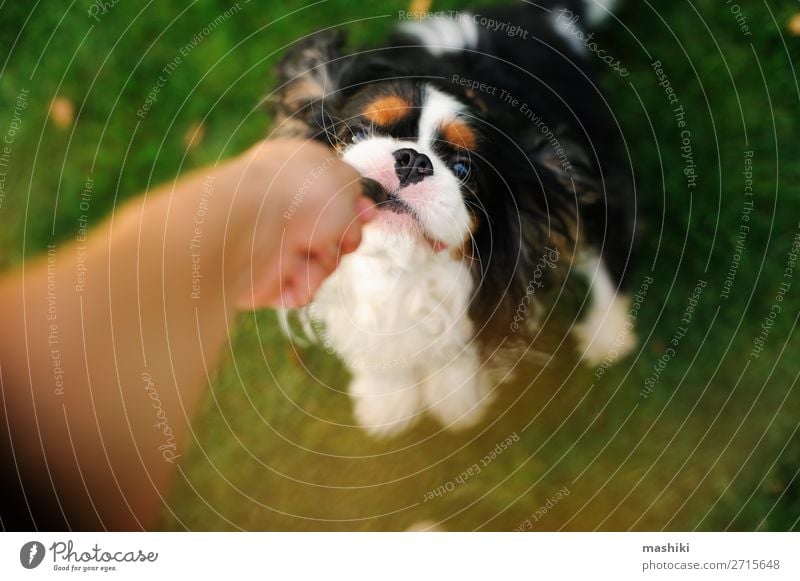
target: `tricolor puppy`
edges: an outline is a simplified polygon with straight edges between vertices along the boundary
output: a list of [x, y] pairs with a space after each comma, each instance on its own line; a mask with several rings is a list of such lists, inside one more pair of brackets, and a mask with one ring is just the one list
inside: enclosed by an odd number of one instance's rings
[[389, 434], [405, 428], [423, 413], [430, 413], [448, 428], [463, 428], [477, 423], [499, 382], [510, 377], [508, 365], [531, 347], [546, 313], [541, 300], [558, 293], [570, 268], [586, 276], [592, 289], [581, 321], [572, 329], [580, 356], [591, 363], [627, 352], [635, 343], [627, 328], [628, 297], [620, 291], [632, 244], [633, 222], [629, 173], [619, 159], [621, 137], [590, 69], [598, 59], [584, 47], [587, 29], [609, 14], [609, 0], [543, 1], [404, 22], [386, 46], [343, 55], [341, 34], [317, 34], [299, 42], [281, 62], [276, 135], [300, 135], [325, 141], [362, 174], [381, 206], [380, 218], [366, 227], [362, 244], [325, 283], [306, 312], [321, 339], [339, 353], [354, 375], [349, 387], [358, 423], [374, 434]]

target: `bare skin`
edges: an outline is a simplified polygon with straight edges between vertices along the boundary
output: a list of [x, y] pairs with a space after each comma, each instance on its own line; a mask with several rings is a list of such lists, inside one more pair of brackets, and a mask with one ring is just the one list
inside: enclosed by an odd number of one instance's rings
[[187, 430], [197, 401], [204, 388], [237, 309], [304, 305], [343, 256], [359, 245], [361, 227], [376, 211], [362, 195], [357, 173], [320, 145], [286, 141], [263, 142], [234, 160], [196, 172], [132, 200], [91, 233], [85, 243], [85, 277], [78, 279], [78, 248], [74, 243], [56, 246], [48, 255], [0, 281], [0, 379], [16, 461], [25, 477], [55, 488], [70, 524], [77, 528], [134, 530], [151, 527], [188, 443]]

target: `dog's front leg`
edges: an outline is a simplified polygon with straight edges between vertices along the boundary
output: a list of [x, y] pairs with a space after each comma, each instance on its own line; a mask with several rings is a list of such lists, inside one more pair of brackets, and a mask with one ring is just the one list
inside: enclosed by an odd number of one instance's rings
[[394, 367], [385, 369], [352, 369], [354, 376], [349, 389], [354, 405], [354, 414], [358, 424], [374, 436], [389, 436], [400, 432], [416, 420], [421, 411], [421, 402], [418, 383], [411, 369], [407, 367]]
[[480, 360], [474, 348], [468, 347], [438, 369], [432, 369], [428, 376], [424, 378], [422, 391], [425, 406], [447, 429], [468, 429], [480, 421], [491, 400], [490, 387], [487, 375], [480, 369]]

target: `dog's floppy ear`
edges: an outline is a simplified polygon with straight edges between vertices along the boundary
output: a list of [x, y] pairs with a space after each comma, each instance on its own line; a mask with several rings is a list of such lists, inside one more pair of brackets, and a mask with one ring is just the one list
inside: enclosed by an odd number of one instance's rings
[[347, 55], [342, 51], [347, 38], [343, 30], [320, 32], [305, 38], [294, 45], [278, 64], [279, 87], [275, 99], [275, 127], [271, 136], [280, 136], [313, 138], [335, 146], [337, 125], [341, 124], [340, 113], [345, 100], [367, 84], [374, 82], [415, 76], [408, 66], [408, 52], [400, 49], [389, 47], [379, 52], [371, 51]]
[[346, 40], [344, 31], [326, 31], [314, 34], [298, 42], [279, 62], [277, 71], [279, 82], [276, 99], [275, 128], [271, 136], [309, 137], [326, 140], [335, 123], [335, 113], [341, 100], [339, 93], [341, 75], [350, 65], [350, 59], [341, 53]]
[[477, 229], [473, 235], [474, 251], [479, 259], [474, 262], [475, 299], [470, 306], [470, 317], [477, 323], [487, 354], [506, 341], [530, 341], [530, 336], [515, 332], [522, 327], [530, 331], [536, 329], [538, 322], [537, 310], [551, 288], [557, 288], [572, 262], [578, 240], [578, 209], [585, 197], [593, 195], [592, 181], [582, 165], [586, 155], [577, 146], [567, 145], [567, 138], [560, 134], [559, 139], [564, 148], [570, 147], [569, 161], [573, 166], [566, 166], [547, 140], [538, 136], [528, 142], [520, 138], [521, 149], [501, 148], [487, 151], [486, 169], [479, 174], [479, 191], [492, 193], [481, 198], [481, 211], [486, 217], [479, 217]]

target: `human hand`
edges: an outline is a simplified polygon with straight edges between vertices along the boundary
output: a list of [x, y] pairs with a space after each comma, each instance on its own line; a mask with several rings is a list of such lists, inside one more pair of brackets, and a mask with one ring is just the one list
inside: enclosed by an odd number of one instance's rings
[[333, 272], [344, 254], [354, 251], [360, 244], [362, 226], [376, 215], [372, 202], [363, 197], [359, 173], [337, 158], [334, 152], [318, 143], [280, 140], [262, 142], [245, 153], [236, 164], [240, 182], [237, 191], [255, 190], [263, 196], [258, 207], [247, 210], [256, 213], [243, 217], [252, 227], [249, 248], [244, 249], [246, 278], [237, 305], [245, 309], [272, 307], [294, 308], [309, 302], [326, 277]]

